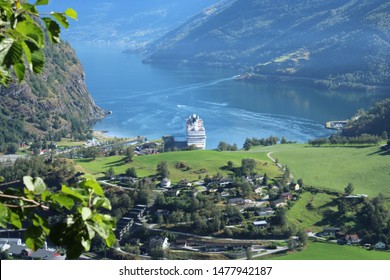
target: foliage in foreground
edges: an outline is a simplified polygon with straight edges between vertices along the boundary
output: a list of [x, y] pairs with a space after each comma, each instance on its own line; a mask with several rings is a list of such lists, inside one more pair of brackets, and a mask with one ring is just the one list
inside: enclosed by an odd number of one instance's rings
[[[29, 176], [25, 176], [23, 180], [25, 188], [21, 189], [8, 189], [4, 192], [0, 192], [0, 227], [7, 228], [11, 225], [16, 229], [26, 228], [25, 237], [27, 247], [33, 250], [36, 250], [42, 247], [48, 237], [54, 244], [66, 248], [67, 259], [76, 259], [85, 251], [89, 251], [92, 239], [97, 235], [101, 237], [105, 240], [107, 246], [111, 247], [115, 243], [116, 239], [113, 231], [115, 228], [115, 221], [110, 215], [102, 214], [102, 209], [111, 210], [111, 203], [104, 195], [103, 191], [99, 184], [94, 181], [89, 180], [82, 182], [75, 187], [63, 185], [60, 191], [54, 193], [48, 189], [41, 178], [33, 178]], [[49, 217], [57, 217], [57, 222], [51, 225], [48, 218]]]
[[29, 70], [35, 73], [41, 73], [44, 64], [45, 56], [43, 52], [45, 33], [40, 22], [45, 25], [47, 35], [52, 43], [59, 43], [60, 27], [61, 24], [65, 29], [69, 27], [68, 18], [77, 19], [77, 14], [71, 7], [62, 13], [56, 12], [51, 12], [49, 17], [41, 17], [38, 11], [38, 6], [47, 5], [50, 0], [38, 0], [32, 5], [28, 1], [12, 0], [2, 0], [0, 3], [0, 83], [6, 85], [8, 84], [12, 76], [12, 72], [15, 74], [19, 81], [23, 80], [26, 72], [26, 63]]

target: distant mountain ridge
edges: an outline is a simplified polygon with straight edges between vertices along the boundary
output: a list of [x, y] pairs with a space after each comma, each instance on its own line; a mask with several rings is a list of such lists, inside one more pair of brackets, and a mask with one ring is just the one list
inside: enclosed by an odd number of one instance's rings
[[56, 10], [63, 10], [69, 7], [75, 8], [79, 15], [79, 20], [76, 22], [72, 22], [71, 28], [63, 32], [62, 36], [73, 44], [84, 44], [107, 46], [119, 46], [125, 49], [137, 50], [146, 44], [158, 38], [179, 24], [183, 23], [196, 13], [217, 1], [218, 0], [193, 0], [189, 1], [177, 0], [107, 0], [103, 1], [89, 0], [69, 0], [65, 1], [61, 0], [52, 0], [50, 8]]
[[250, 74], [242, 77], [251, 78], [263, 78], [263, 75], [283, 77], [285, 79], [302, 77], [312, 79], [330, 88], [351, 87], [390, 86], [390, 2], [383, 0], [331, 0], [327, 1], [313, 0], [292, 1], [288, 0], [226, 0], [216, 4], [213, 8], [198, 14], [182, 25], [149, 45], [145, 63], [190, 63], [247, 69]]

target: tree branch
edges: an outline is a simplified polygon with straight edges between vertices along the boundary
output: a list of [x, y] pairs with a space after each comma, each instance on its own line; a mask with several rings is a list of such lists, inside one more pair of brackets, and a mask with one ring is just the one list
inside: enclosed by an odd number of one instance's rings
[[27, 205], [23, 206], [15, 205], [3, 204], [6, 206], [10, 208], [30, 208], [39, 207], [43, 209], [44, 210], [49, 210], [49, 207], [42, 204], [34, 200], [25, 198], [26, 197], [15, 196], [11, 195], [7, 195], [1, 192], [0, 193], [0, 197], [4, 198], [20, 200], [28, 203], [30, 203], [33, 205]]

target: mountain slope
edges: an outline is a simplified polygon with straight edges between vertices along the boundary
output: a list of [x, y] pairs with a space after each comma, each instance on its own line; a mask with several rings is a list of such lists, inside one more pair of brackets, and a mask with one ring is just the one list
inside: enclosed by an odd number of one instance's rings
[[147, 43], [158, 38], [176, 26], [183, 23], [194, 14], [217, 1], [215, 0], [193, 0], [189, 1], [177, 0], [107, 0], [103, 1], [89, 0], [70, 0], [66, 1], [60, 0], [53, 0], [50, 7], [55, 10], [63, 10], [69, 7], [74, 8], [78, 13], [80, 19], [76, 22], [72, 22], [72, 26], [68, 30], [64, 30], [62, 36], [72, 43], [100, 45], [116, 45], [133, 50], [143, 47]]
[[221, 2], [212, 9], [195, 16], [183, 25], [172, 31], [149, 46], [149, 55], [144, 61], [150, 63], [172, 62], [179, 63], [196, 63], [221, 66], [246, 67], [258, 75], [274, 75], [288, 77], [302, 77], [320, 80], [328, 87], [371, 85], [369, 86], [390, 85], [390, 3], [385, 0], [362, 1], [358, 0], [331, 0], [327, 1], [311, 0], [294, 1], [282, 0], [229, 0]]
[[12, 84], [8, 87], [0, 87], [0, 149], [7, 143], [19, 143], [26, 140], [46, 138], [50, 139], [71, 135], [77, 137], [86, 132], [90, 123], [103, 117], [105, 113], [102, 109], [96, 106], [87, 89], [84, 80], [85, 76], [82, 67], [73, 50], [68, 44], [53, 45], [49, 44], [45, 46], [46, 61], [44, 69], [42, 74], [38, 75], [26, 73], [26, 79], [20, 84]]

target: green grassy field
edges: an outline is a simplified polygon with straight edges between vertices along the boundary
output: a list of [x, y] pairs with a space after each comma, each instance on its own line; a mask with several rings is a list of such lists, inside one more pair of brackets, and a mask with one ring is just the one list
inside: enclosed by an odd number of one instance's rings
[[372, 197], [380, 193], [390, 196], [390, 155], [380, 155], [378, 146], [360, 147], [344, 146], [346, 147], [335, 146], [313, 147], [303, 144], [287, 144], [257, 148], [254, 150], [265, 153], [272, 152], [272, 157], [278, 160], [281, 164], [288, 166], [296, 179], [303, 178], [304, 184], [343, 192], [348, 183], [352, 183], [354, 186], [354, 194], [367, 194]]
[[[330, 212], [334, 213], [338, 210], [336, 206], [333, 201], [335, 197], [324, 193], [313, 194], [309, 192], [304, 192], [301, 196], [299, 200], [287, 211], [287, 218], [289, 222], [294, 224], [300, 228], [306, 230], [310, 230], [314, 232], [319, 232], [325, 227], [334, 225], [330, 221], [325, 221], [325, 214]], [[311, 203], [312, 207], [311, 210], [307, 208], [308, 203]]]
[[298, 252], [276, 257], [270, 258], [273, 260], [390, 260], [390, 252], [370, 251], [361, 247], [344, 245], [343, 246], [335, 244], [316, 242], [309, 242], [308, 247], [303, 251]]
[[[103, 158], [98, 158], [94, 161], [87, 159], [82, 159], [76, 160], [76, 163], [82, 167], [86, 171], [97, 176], [99, 176], [111, 167], [113, 167], [116, 174], [124, 173], [127, 168], [131, 167], [135, 168], [139, 177], [154, 175], [156, 171], [157, 164], [162, 161], [167, 161], [170, 173], [170, 178], [173, 182], [177, 182], [183, 179], [191, 180], [197, 180], [200, 174], [203, 178], [208, 174], [212, 176], [220, 172], [226, 176], [230, 171], [225, 170], [228, 161], [232, 161], [235, 167], [241, 166], [241, 160], [245, 158], [252, 158], [257, 161], [256, 172], [261, 175], [265, 173], [270, 177], [280, 176], [281, 171], [268, 159], [264, 153], [239, 151], [233, 152], [221, 152], [205, 150], [203, 151], [190, 151], [163, 153], [155, 155], [139, 156], [134, 157], [132, 162], [126, 164], [122, 161], [122, 157], [118, 156]], [[182, 162], [191, 169], [187, 171], [183, 171], [174, 167], [177, 162]], [[208, 171], [204, 173], [200, 173], [201, 168]]]

